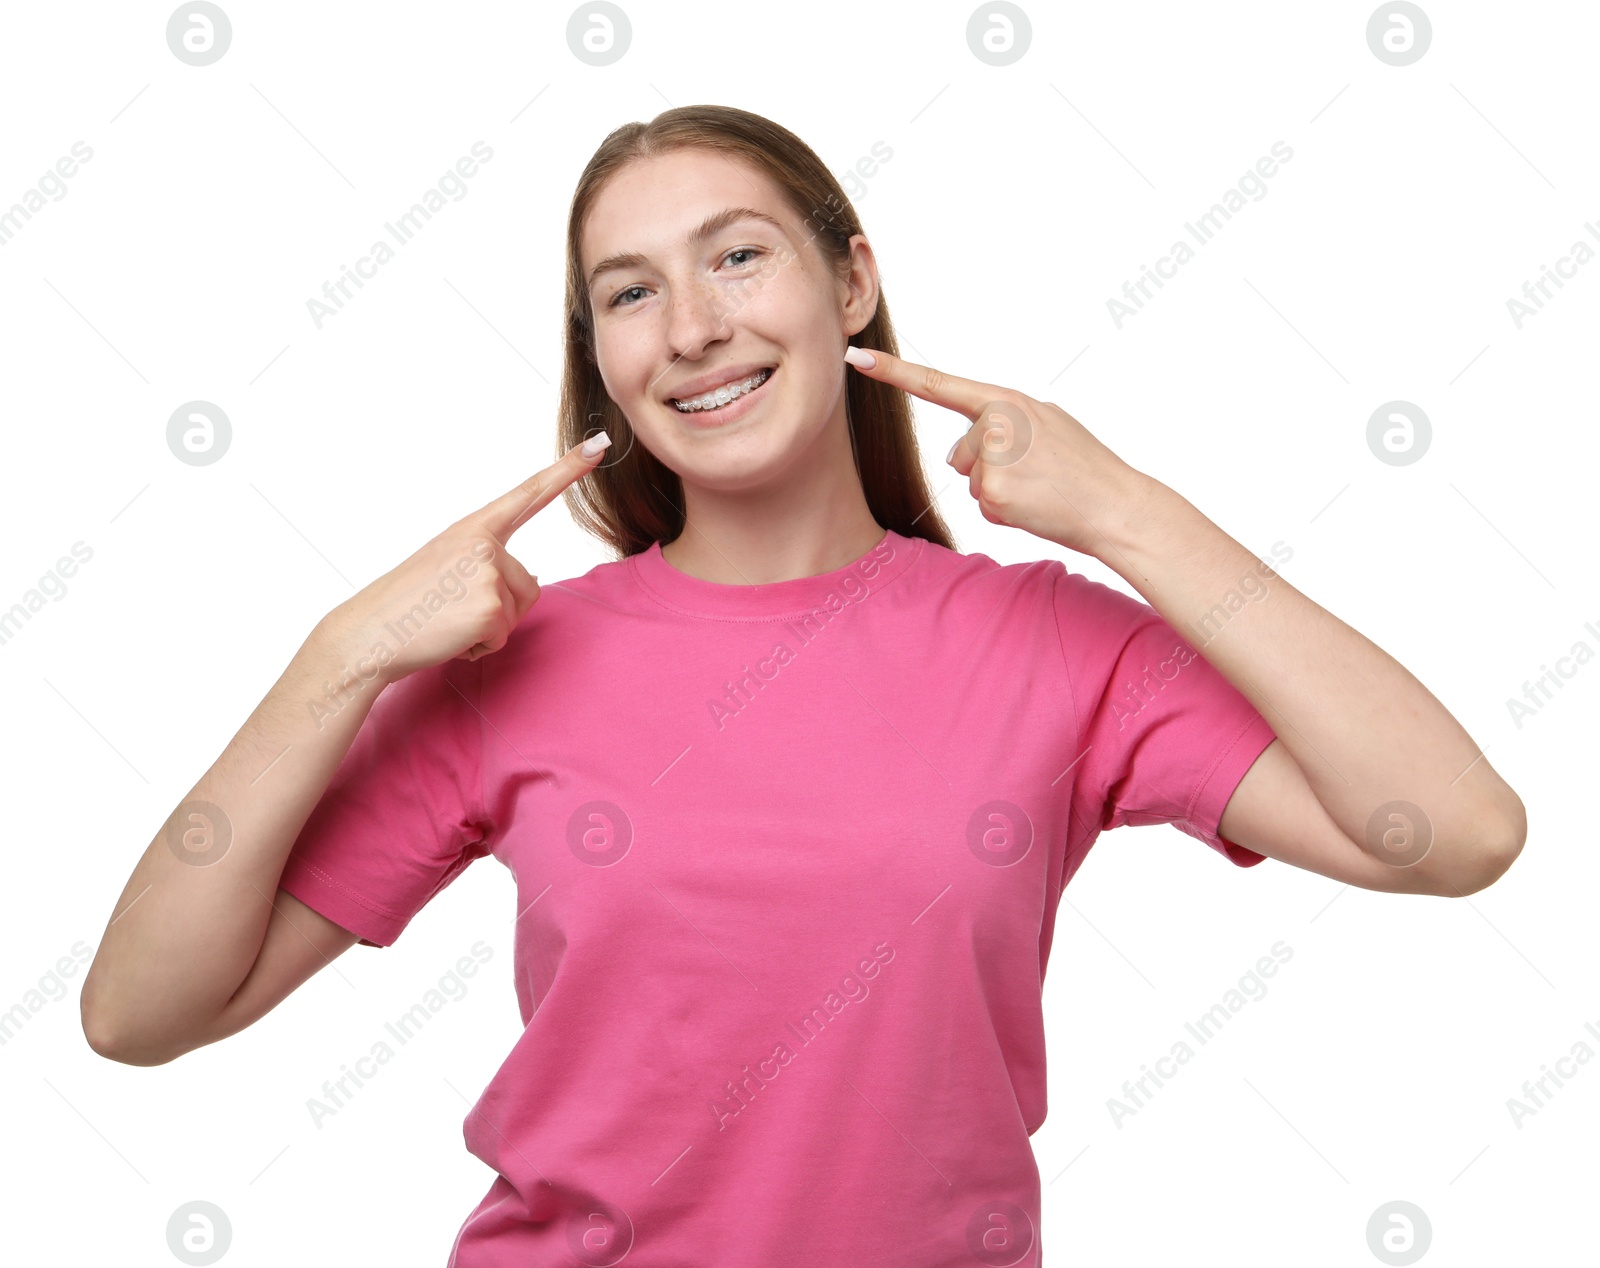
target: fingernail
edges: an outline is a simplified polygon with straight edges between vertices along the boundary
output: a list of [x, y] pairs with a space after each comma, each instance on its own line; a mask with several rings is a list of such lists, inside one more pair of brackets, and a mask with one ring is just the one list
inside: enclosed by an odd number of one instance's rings
[[601, 432], [584, 442], [581, 448], [581, 453], [584, 458], [593, 458], [608, 447], [611, 442], [606, 432]]
[[872, 369], [876, 363], [876, 359], [869, 351], [850, 345], [845, 351], [844, 356], [845, 361], [864, 369]]
[[946, 460], [947, 464], [951, 462], [961, 442], [961, 438], [958, 438], [952, 446], [947, 455]]

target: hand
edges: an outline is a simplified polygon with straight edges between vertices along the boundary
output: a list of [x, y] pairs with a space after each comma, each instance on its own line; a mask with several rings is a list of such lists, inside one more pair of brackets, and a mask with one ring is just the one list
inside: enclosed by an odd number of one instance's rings
[[971, 423], [946, 461], [969, 481], [969, 490], [989, 522], [1022, 529], [1063, 546], [1095, 557], [1109, 542], [1105, 534], [1122, 524], [1149, 480], [1119, 458], [1070, 415], [1053, 403], [1041, 402], [1017, 390], [948, 375], [880, 351], [862, 349], [876, 360], [871, 369], [856, 365], [859, 372], [962, 415]]
[[403, 562], [334, 609], [321, 623], [335, 643], [361, 659], [360, 675], [370, 679], [369, 666], [386, 684], [451, 658], [470, 660], [501, 649], [540, 593], [537, 581], [508, 551], [504, 544], [523, 524], [599, 463], [608, 440], [591, 456], [583, 455], [583, 445], [573, 447], [560, 460], [444, 530]]

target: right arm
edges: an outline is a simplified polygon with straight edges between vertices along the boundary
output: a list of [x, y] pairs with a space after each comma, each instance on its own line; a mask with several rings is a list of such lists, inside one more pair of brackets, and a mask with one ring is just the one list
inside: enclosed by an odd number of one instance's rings
[[[358, 938], [279, 889], [278, 882], [293, 844], [350, 746], [385, 682], [350, 677], [357, 693], [319, 728], [309, 704], [324, 697], [324, 686], [349, 672], [326, 620], [318, 625], [238, 733], [147, 846], [114, 908], [83, 986], [80, 1007], [85, 1036], [96, 1053], [129, 1064], [156, 1065], [247, 1025]], [[203, 866], [182, 860], [168, 842], [191, 826], [183, 807], [199, 800], [224, 810], [232, 838], [223, 859]], [[248, 977], [264, 951], [294, 976], [273, 999], [249, 988]]]
[[[84, 982], [79, 1006], [84, 1034], [96, 1053], [130, 1065], [156, 1065], [236, 1032], [261, 1017], [316, 971], [357, 941], [357, 937], [278, 887], [291, 850], [384, 687], [415, 671], [455, 658], [470, 659], [499, 650], [538, 597], [538, 584], [504, 546], [514, 531], [599, 462], [604, 445], [587, 457], [576, 446], [553, 465], [455, 524], [320, 621], [248, 720], [144, 850], [113, 910]], [[466, 591], [364, 680], [352, 670], [386, 640], [388, 624], [453, 571], [466, 579]], [[201, 851], [218, 825], [190, 816], [194, 801], [222, 809], [231, 839], [222, 857], [201, 863], [181, 845], [186, 830]], [[327, 685], [341, 682], [338, 711], [329, 712]], [[469, 557], [481, 561], [469, 576], [460, 566]]]

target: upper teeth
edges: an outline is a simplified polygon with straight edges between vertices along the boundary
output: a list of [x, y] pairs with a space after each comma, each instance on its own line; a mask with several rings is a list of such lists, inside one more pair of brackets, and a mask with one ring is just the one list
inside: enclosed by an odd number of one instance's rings
[[759, 386], [770, 375], [770, 369], [763, 369], [741, 382], [724, 385], [705, 395], [686, 401], [673, 398], [674, 405], [682, 412], [718, 408]]

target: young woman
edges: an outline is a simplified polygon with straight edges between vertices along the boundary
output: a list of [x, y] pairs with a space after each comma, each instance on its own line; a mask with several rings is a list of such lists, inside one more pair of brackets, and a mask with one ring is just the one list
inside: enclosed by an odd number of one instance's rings
[[[616, 130], [582, 173], [570, 211], [560, 461], [449, 529], [321, 620], [277, 684], [140, 860], [108, 926], [83, 992], [84, 1029], [96, 1052], [132, 1064], [160, 1063], [245, 1028], [354, 942], [385, 947], [471, 861], [492, 853], [516, 880], [515, 983], [526, 1029], [464, 1123], [467, 1146], [497, 1174], [448, 1259], [463, 1268], [518, 1264], [951, 1265], [1039, 1263], [1040, 1183], [1029, 1140], [1047, 1111], [1041, 990], [1060, 894], [1100, 832], [1123, 824], [1172, 823], [1243, 867], [1270, 857], [1366, 888], [1449, 897], [1491, 884], [1522, 847], [1524, 809], [1452, 716], [1392, 658], [1290, 586], [1165, 484], [1126, 465], [1055, 404], [900, 360], [872, 250], [843, 191], [809, 148], [777, 124], [735, 109], [694, 106]], [[955, 551], [920, 466], [907, 393], [968, 420], [948, 458], [987, 518], [1104, 561], [1148, 604], [1046, 561], [1009, 565]], [[558, 494], [618, 558], [541, 590], [505, 542]]]

